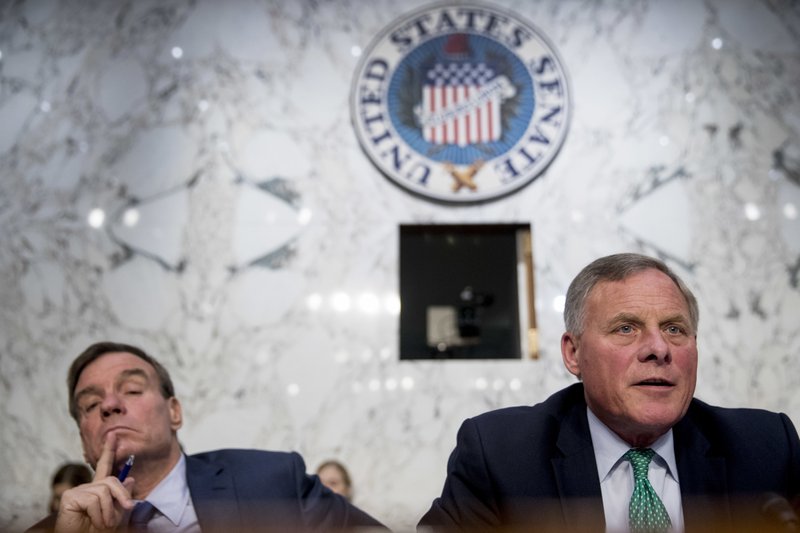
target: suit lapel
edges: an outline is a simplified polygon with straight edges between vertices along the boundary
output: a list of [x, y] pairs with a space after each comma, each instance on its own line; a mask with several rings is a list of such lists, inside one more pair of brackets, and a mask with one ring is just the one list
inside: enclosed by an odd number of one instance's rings
[[679, 480], [681, 492], [686, 530], [698, 529], [703, 530], [710, 526], [731, 524], [731, 510], [727, 492], [727, 471], [724, 457], [714, 453], [708, 440], [700, 425], [695, 422], [691, 408], [689, 412], [673, 429], [674, 442]]
[[232, 477], [225, 471], [224, 467], [205, 462], [191, 456], [187, 456], [187, 482], [194, 507], [202, 531], [224, 531], [241, 529], [238, 501]]
[[570, 530], [603, 530], [605, 523], [598, 473], [587, 420], [585, 403], [580, 402], [571, 407], [562, 421], [557, 442], [557, 446], [562, 455], [552, 458], [552, 464], [558, 488], [564, 520]]

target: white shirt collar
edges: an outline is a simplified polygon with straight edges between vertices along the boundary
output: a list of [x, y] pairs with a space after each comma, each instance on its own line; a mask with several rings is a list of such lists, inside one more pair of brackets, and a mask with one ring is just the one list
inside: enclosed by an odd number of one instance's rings
[[[632, 447], [622, 439], [595, 416], [593, 412], [587, 407], [588, 422], [597, 464], [599, 478], [601, 482], [610, 474], [613, 468], [622, 460], [622, 456]], [[677, 483], [678, 479], [674, 448], [674, 442], [672, 428], [660, 437], [650, 446], [657, 454], [654, 460], [661, 462], [666, 465], [667, 472]]]
[[186, 509], [190, 496], [189, 490], [186, 479], [186, 462], [184, 454], [181, 454], [179, 460], [170, 472], [148, 495], [146, 499], [148, 501], [175, 526], [179, 525]]

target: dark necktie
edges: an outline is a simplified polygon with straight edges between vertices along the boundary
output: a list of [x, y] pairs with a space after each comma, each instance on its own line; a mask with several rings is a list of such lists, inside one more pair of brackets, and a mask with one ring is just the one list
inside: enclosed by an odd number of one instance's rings
[[629, 507], [629, 524], [631, 533], [659, 533], [667, 531], [671, 526], [670, 518], [661, 500], [656, 493], [649, 481], [648, 476], [649, 465], [655, 453], [651, 448], [630, 449], [623, 457], [630, 462], [633, 469], [634, 479], [634, 488]]
[[143, 501], [136, 504], [130, 515], [128, 530], [128, 533], [146, 533], [149, 522], [155, 514], [156, 509], [149, 501]]

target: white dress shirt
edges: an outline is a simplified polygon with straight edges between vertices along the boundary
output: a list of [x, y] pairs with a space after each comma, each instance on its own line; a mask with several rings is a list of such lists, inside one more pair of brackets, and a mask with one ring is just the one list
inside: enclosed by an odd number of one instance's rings
[[182, 453], [180, 459], [167, 476], [150, 492], [146, 498], [156, 509], [155, 516], [148, 522], [148, 532], [159, 533], [200, 533], [200, 529], [191, 498], [186, 478], [186, 459]]
[[[629, 462], [621, 457], [632, 447], [605, 425], [587, 408], [589, 427], [599, 475], [607, 532], [612, 533], [628, 531], [628, 514], [630, 499], [634, 488], [633, 471]], [[672, 525], [672, 530], [680, 532], [684, 530], [684, 524], [680, 488], [675, 459], [673, 435], [671, 429], [650, 446], [656, 453], [650, 464], [648, 475], [649, 481], [662, 501], [669, 515]]]

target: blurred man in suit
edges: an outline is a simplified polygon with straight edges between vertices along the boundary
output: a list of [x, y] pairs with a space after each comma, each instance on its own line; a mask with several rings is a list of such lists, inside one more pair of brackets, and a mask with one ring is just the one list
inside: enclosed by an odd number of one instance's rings
[[[31, 528], [67, 532], [104, 531], [140, 522], [141, 513], [151, 530], [190, 532], [247, 531], [334, 531], [365, 527], [381, 527], [378, 522], [323, 486], [317, 477], [306, 475], [303, 461], [298, 454], [249, 450], [221, 450], [193, 455], [183, 453], [176, 434], [182, 423], [182, 410], [167, 370], [156, 360], [137, 347], [121, 344], [105, 342], [91, 345], [73, 362], [68, 375], [70, 413], [77, 422], [86, 460], [95, 470], [94, 481], [63, 492], [58, 512]], [[121, 482], [119, 473], [131, 454], [135, 457], [129, 476]]]
[[450, 458], [443, 490], [419, 524], [443, 530], [537, 529], [605, 531], [655, 531], [758, 526], [766, 513], [786, 522], [795, 519], [787, 501], [800, 492], [800, 439], [788, 416], [755, 409], [722, 409], [693, 398], [696, 385], [698, 305], [689, 288], [661, 261], [637, 254], [618, 254], [596, 260], [581, 271], [569, 287], [564, 312], [566, 329], [561, 341], [563, 363], [580, 381], [535, 406], [500, 409], [466, 420], [458, 432], [457, 445]]

